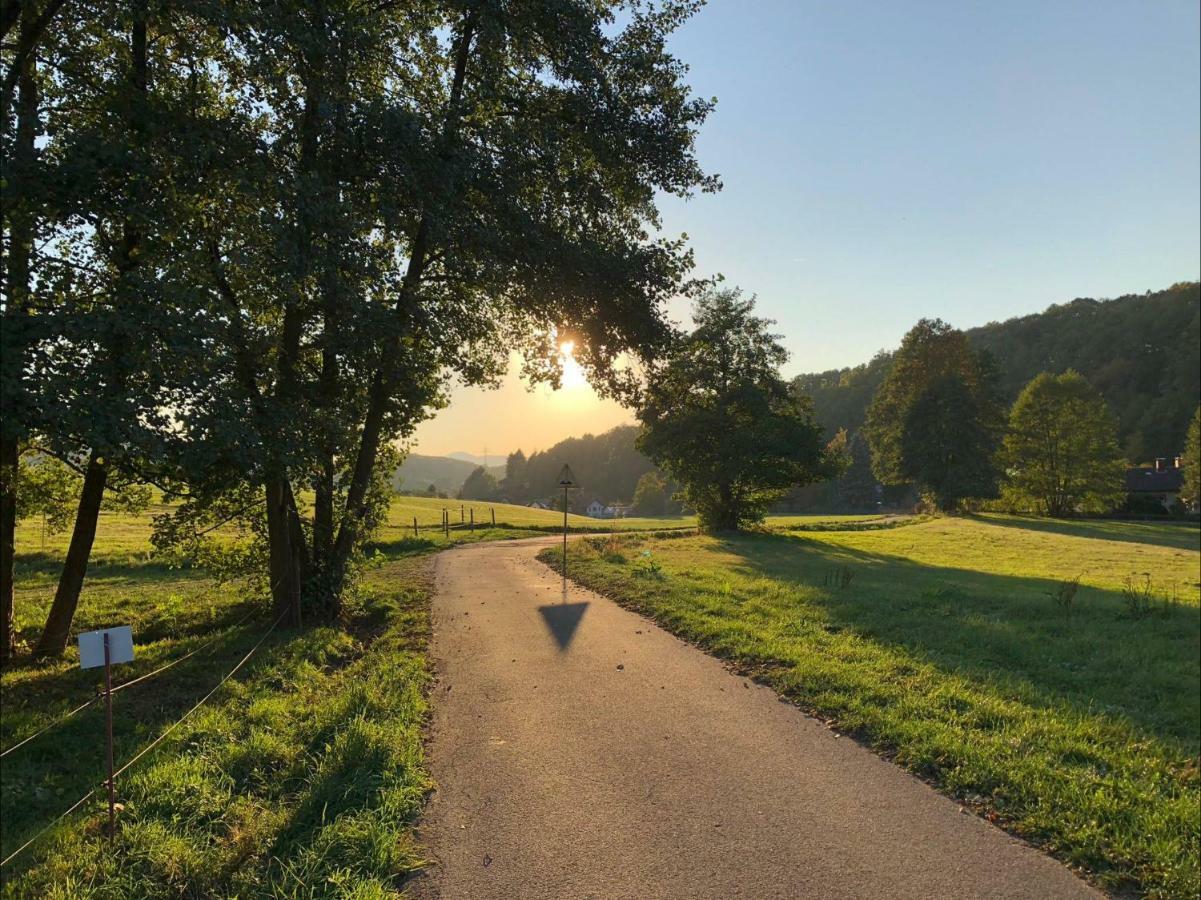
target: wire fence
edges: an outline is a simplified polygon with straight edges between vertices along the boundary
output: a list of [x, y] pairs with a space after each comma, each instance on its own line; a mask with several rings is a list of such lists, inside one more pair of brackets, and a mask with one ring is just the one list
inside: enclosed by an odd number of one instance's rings
[[[158, 746], [193, 714], [215, 695], [220, 688], [234, 675], [244, 667], [270, 636], [287, 614], [285, 609], [269, 626], [250, 649], [206, 694], [173, 723], [126, 762], [113, 772], [113, 781], [126, 772]], [[24, 843], [0, 861], [0, 870], [5, 867], [97, 794], [100, 788], [95, 786], [32, 836]], [[206, 644], [151, 672], [113, 688], [114, 693], [118, 690], [144, 681], [174, 666], [217, 642], [215, 638]], [[91, 704], [103, 699], [103, 695], [97, 695], [86, 703], [72, 710], [49, 725], [5, 751], [4, 756], [52, 729]], [[242, 624], [249, 619], [249, 615], [236, 624]]]
[[[53, 730], [80, 712], [102, 700], [104, 696], [103, 692], [98, 692], [88, 700], [52, 721], [34, 733], [0, 752], [0, 760], [41, 736]], [[195, 649], [147, 673], [112, 687], [112, 694], [146, 681], [168, 670], [216, 644], [224, 635], [224, 631]], [[256, 614], [258, 610], [253, 610], [228, 628], [232, 629], [240, 627]]]

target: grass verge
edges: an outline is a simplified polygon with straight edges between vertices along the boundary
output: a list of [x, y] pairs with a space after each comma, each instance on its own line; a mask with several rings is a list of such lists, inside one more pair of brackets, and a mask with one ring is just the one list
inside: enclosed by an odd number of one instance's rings
[[[1114, 529], [1047, 528], [1043, 522], [1006, 519], [937, 519], [898, 528], [655, 540], [637, 536], [585, 540], [571, 546], [570, 576], [717, 655], [1006, 828], [1041, 845], [1105, 885], [1157, 897], [1195, 897], [1201, 889], [1201, 618], [1197, 604], [1201, 577], [1196, 530], [1138, 528], [1134, 538]], [[1141, 585], [1150, 577], [1156, 597], [1150, 609], [1131, 607], [1124, 587], [1133, 575]], [[1061, 585], [1079, 576], [1080, 588], [1067, 604], [1059, 602]], [[541, 555], [546, 563], [558, 565], [558, 549]]]
[[[446, 542], [422, 541], [384, 547], [338, 626], [273, 631], [242, 670], [118, 782], [119, 830], [111, 845], [102, 834], [106, 813], [102, 790], [2, 871], [5, 897], [384, 897], [398, 894], [405, 877], [424, 862], [410, 830], [430, 785], [422, 758], [430, 599], [429, 554]], [[135, 550], [120, 532], [111, 544], [100, 543], [95, 574], [86, 587], [78, 624], [84, 627], [134, 621], [138, 659], [119, 669], [119, 684], [196, 650], [196, 655], [116, 696], [114, 722], [117, 767], [169, 728], [257, 643], [271, 622], [231, 585], [219, 585], [202, 572], [165, 569]], [[103, 706], [97, 703], [4, 758], [0, 772], [0, 856], [7, 856], [103, 779]], [[61, 661], [16, 665], [3, 673], [0, 746], [7, 749], [94, 694], [97, 671], [80, 672], [73, 647]], [[26, 618], [35, 620], [48, 597], [39, 572], [49, 568], [39, 556], [22, 557], [21, 600]], [[452, 535], [453, 542], [522, 535], [509, 529]]]

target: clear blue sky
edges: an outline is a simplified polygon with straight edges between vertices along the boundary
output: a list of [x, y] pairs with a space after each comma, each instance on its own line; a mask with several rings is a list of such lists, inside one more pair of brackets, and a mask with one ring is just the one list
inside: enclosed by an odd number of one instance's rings
[[1201, 266], [1199, 17], [1197, 1], [889, 2], [714, 0], [679, 32], [673, 48], [692, 66], [690, 81], [701, 96], [717, 96], [718, 107], [698, 141], [700, 159], [726, 183], [721, 194], [664, 204], [666, 230], [691, 235], [700, 267], [758, 294], [763, 312], [778, 320], [798, 372], [853, 364], [894, 345], [918, 317], [938, 315], [962, 328], [1033, 311], [1080, 296], [1113, 297], [1198, 277]]
[[[918, 317], [939, 316], [962, 328], [1023, 314], [1080, 296], [1109, 297], [1163, 287], [1201, 275], [1201, 38], [1197, 0], [993, 2], [848, 2], [836, 0], [712, 0], [674, 39], [673, 48], [691, 67], [689, 80], [699, 95], [718, 97], [717, 109], [702, 131], [697, 148], [704, 167], [724, 178], [722, 193], [662, 202], [665, 232], [690, 234], [700, 274], [717, 274], [759, 296], [760, 312], [776, 320], [792, 356], [787, 375], [855, 364], [896, 343]], [[490, 434], [491, 453], [547, 445], [570, 434], [602, 430], [630, 416], [612, 404], [522, 391], [513, 378], [496, 394], [460, 389], [452, 406], [418, 431], [418, 452], [479, 451], [480, 435]]]

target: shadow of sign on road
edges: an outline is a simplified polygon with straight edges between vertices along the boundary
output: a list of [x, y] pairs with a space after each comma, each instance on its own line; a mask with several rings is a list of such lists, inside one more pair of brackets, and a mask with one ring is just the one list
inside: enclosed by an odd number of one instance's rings
[[577, 603], [563, 603], [546, 605], [539, 607], [539, 611], [553, 637], [561, 650], [566, 650], [571, 642], [589, 604], [585, 602]]

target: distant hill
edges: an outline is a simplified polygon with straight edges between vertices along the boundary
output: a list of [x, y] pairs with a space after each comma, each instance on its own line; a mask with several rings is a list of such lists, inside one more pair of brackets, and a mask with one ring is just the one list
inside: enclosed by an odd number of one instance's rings
[[475, 466], [486, 465], [493, 470], [497, 465], [502, 465], [506, 454], [491, 454], [486, 458], [482, 456], [462, 451], [457, 451], [445, 455], [449, 459], [469, 462]]
[[580, 487], [578, 501], [585, 504], [595, 497], [605, 503], [630, 503], [640, 476], [656, 468], [649, 459], [636, 450], [634, 443], [640, 427], [633, 425], [622, 425], [598, 435], [588, 434], [563, 440], [546, 450], [530, 454], [515, 481], [504, 481], [501, 486], [502, 493], [513, 502], [525, 503], [558, 495], [558, 474], [565, 463], [570, 465]]
[[[469, 475], [480, 464], [472, 461], [440, 456], [429, 456], [417, 454], [409, 454], [392, 476], [392, 488], [415, 492], [425, 492], [430, 484], [434, 484], [437, 490], [451, 495], [455, 494]], [[503, 476], [504, 466], [490, 466], [490, 471], [499, 478]]]
[[[1005, 398], [1012, 401], [1027, 381], [1042, 371], [1061, 372], [1071, 367], [1080, 372], [1103, 394], [1119, 421], [1119, 438], [1127, 457], [1137, 461], [1176, 454], [1182, 449], [1188, 424], [1201, 397], [1201, 282], [1179, 283], [1165, 290], [1107, 300], [1083, 298], [1052, 306], [1043, 312], [966, 330], [973, 345], [991, 352], [997, 362]], [[861, 425], [872, 396], [892, 365], [892, 353], [880, 353], [865, 365], [798, 376], [793, 385], [813, 398], [817, 417], [830, 434], [843, 426], [853, 431]]]

